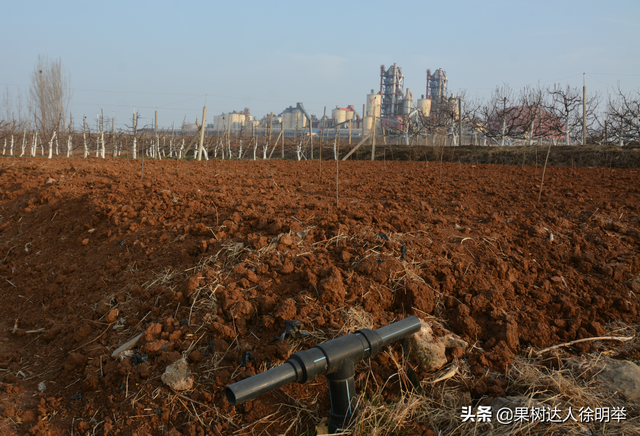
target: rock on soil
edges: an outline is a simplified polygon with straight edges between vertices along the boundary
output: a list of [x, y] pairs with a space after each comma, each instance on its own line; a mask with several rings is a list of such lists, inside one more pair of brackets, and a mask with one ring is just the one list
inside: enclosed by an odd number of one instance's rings
[[187, 360], [184, 358], [181, 359], [168, 366], [161, 377], [162, 382], [164, 383], [174, 390], [177, 391], [189, 390], [193, 387], [194, 378], [191, 374]]
[[441, 337], [436, 337], [429, 323], [421, 321], [422, 326], [419, 332], [407, 338], [408, 350], [409, 358], [415, 362], [422, 371], [429, 372], [442, 368], [448, 361], [446, 354], [448, 350], [454, 357], [461, 358], [469, 344], [449, 332]]
[[612, 394], [619, 394], [629, 401], [640, 405], [640, 367], [634, 363], [629, 361], [607, 360], [602, 371], [597, 376], [598, 381]]

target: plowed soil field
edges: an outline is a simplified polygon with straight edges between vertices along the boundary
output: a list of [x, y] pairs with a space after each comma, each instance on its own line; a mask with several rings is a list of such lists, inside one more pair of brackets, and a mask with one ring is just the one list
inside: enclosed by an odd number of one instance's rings
[[[0, 435], [169, 435], [300, 434], [314, 430], [319, 418], [328, 416], [329, 402], [325, 379], [305, 385], [291, 384], [241, 406], [231, 407], [224, 397], [224, 386], [283, 362], [291, 353], [357, 329], [354, 313], [377, 328], [410, 315], [436, 321], [471, 344], [463, 356], [447, 356], [466, 361], [475, 380], [459, 387], [476, 399], [488, 393], [505, 396], [504, 383], [476, 382], [490, 372], [505, 373], [517, 356], [556, 344], [607, 334], [612, 325], [640, 325], [640, 169], [547, 167], [539, 202], [542, 167], [422, 162], [340, 162], [336, 200], [336, 162], [319, 162], [263, 161], [186, 162], [145, 160], [143, 176], [140, 160], [0, 158]], [[176, 392], [160, 380], [166, 366], [185, 356], [195, 381], [190, 389]], [[365, 364], [378, 383], [391, 377], [394, 357], [401, 358], [401, 343]], [[113, 350], [141, 333], [138, 344], [124, 359], [112, 359]], [[290, 320], [299, 320], [309, 335], [282, 335]], [[577, 355], [595, 351], [595, 342], [583, 342], [570, 349]], [[417, 421], [411, 431], [432, 435], [430, 427]], [[398, 388], [391, 382], [383, 394], [390, 404]], [[640, 359], [636, 347], [622, 357]]]

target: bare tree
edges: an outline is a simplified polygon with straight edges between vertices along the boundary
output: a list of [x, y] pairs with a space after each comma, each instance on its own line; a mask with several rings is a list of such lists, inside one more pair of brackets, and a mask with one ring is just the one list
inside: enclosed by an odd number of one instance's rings
[[527, 105], [527, 98], [529, 98], [526, 90], [517, 95], [506, 83], [494, 90], [489, 100], [480, 110], [480, 119], [484, 125], [482, 126], [486, 137], [497, 141], [502, 146], [511, 144], [511, 139], [525, 139], [530, 129], [532, 116]]
[[66, 116], [71, 99], [72, 91], [70, 85], [69, 74], [63, 70], [61, 59], [50, 61], [45, 55], [39, 55], [38, 60], [31, 75], [31, 84], [29, 92], [29, 105], [30, 111], [36, 122], [36, 128], [44, 133], [58, 131], [64, 128], [66, 121]]
[[640, 143], [640, 92], [637, 91], [626, 94], [618, 87], [613, 96], [610, 96], [607, 102], [606, 113], [606, 118], [608, 127], [606, 135], [615, 137], [621, 145], [625, 142], [636, 142]]
[[565, 89], [558, 84], [547, 89], [548, 98], [544, 105], [545, 109], [551, 114], [558, 118], [562, 122], [554, 124], [554, 134], [565, 138], [565, 145], [569, 145], [572, 137], [578, 137], [578, 132], [582, 132], [582, 118], [579, 109], [582, 104], [582, 93], [578, 88], [567, 85]]
[[7, 142], [9, 142], [9, 153], [13, 155], [14, 141], [15, 141], [14, 134], [17, 135], [20, 131], [25, 132], [29, 127], [29, 120], [25, 108], [24, 100], [22, 94], [18, 88], [17, 96], [14, 97], [8, 85], [7, 86], [0, 102], [0, 140], [3, 144], [2, 154], [5, 154]]

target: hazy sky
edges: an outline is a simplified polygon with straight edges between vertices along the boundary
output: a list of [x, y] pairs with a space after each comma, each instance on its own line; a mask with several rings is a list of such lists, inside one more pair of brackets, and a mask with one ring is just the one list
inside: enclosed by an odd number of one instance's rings
[[161, 1], [5, 1], [2, 8], [0, 85], [15, 97], [20, 89], [26, 97], [32, 73], [39, 53], [61, 61], [70, 74], [73, 93], [71, 112], [76, 120], [94, 119], [101, 108], [107, 116], [115, 116], [118, 127], [128, 124], [135, 105], [145, 124], [151, 123], [157, 107], [161, 128], [200, 118], [206, 97], [209, 123], [215, 115], [247, 107], [259, 118], [270, 112], [278, 113], [299, 101], [312, 113], [321, 116], [325, 105], [329, 114], [332, 108], [353, 104], [359, 113], [370, 89], [379, 90], [380, 66], [396, 63], [404, 70], [405, 86], [411, 88], [415, 99], [426, 92], [426, 69], [442, 68], [448, 73], [450, 93], [465, 89], [470, 95], [488, 96], [495, 87], [505, 83], [517, 90], [536, 83], [581, 86], [585, 72], [588, 90], [605, 93], [618, 85], [627, 92], [640, 89], [640, 0], [520, 1], [335, 1], [201, 1], [191, 2]]

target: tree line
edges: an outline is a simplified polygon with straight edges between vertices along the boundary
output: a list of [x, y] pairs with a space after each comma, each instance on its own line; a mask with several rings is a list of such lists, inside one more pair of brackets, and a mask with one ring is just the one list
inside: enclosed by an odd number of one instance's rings
[[461, 132], [467, 143], [472, 136], [476, 145], [533, 145], [542, 140], [565, 145], [600, 144], [619, 144], [640, 143], [640, 92], [634, 91], [627, 93], [618, 88], [604, 99], [599, 93], [588, 94], [585, 89], [557, 84], [550, 86], [529, 86], [516, 91], [506, 84], [495, 88], [488, 98], [471, 97], [464, 90], [458, 95], [432, 102], [432, 110], [428, 117], [419, 112], [415, 120], [406, 120], [407, 136], [432, 135], [445, 135], [453, 138], [454, 145]]
[[[418, 112], [405, 118], [402, 128], [385, 131], [407, 137], [407, 143], [427, 143], [437, 137], [445, 138], [451, 145], [532, 145], [543, 141], [561, 144], [640, 144], [640, 91], [625, 92], [618, 87], [605, 98], [598, 93], [586, 93], [585, 89], [557, 84], [549, 86], [528, 86], [517, 91], [505, 84], [496, 87], [488, 98], [474, 97], [463, 91], [457, 95], [433, 100], [430, 114]], [[184, 141], [174, 140], [174, 130], [163, 130], [150, 133], [149, 126], [138, 126], [140, 115], [135, 112], [126, 130], [120, 129], [116, 132], [114, 120], [101, 114], [97, 117], [95, 126], [85, 118], [75, 125], [69, 110], [72, 96], [69, 73], [65, 71], [60, 60], [52, 60], [40, 55], [30, 76], [30, 86], [27, 97], [19, 93], [14, 97], [7, 86], [0, 104], [0, 145], [3, 149], [3, 154], [36, 156], [38, 145], [42, 154], [60, 153], [60, 148], [69, 155], [74, 148], [81, 146], [85, 157], [92, 153], [104, 157], [108, 146], [115, 157], [119, 155], [123, 147], [127, 147], [135, 158], [138, 143], [143, 153], [159, 157], [163, 155], [181, 156], [184, 151]], [[74, 133], [83, 135], [80, 144], [73, 144]], [[253, 147], [257, 150], [257, 138], [246, 144], [245, 148]], [[223, 147], [216, 143], [216, 147], [224, 154]]]

